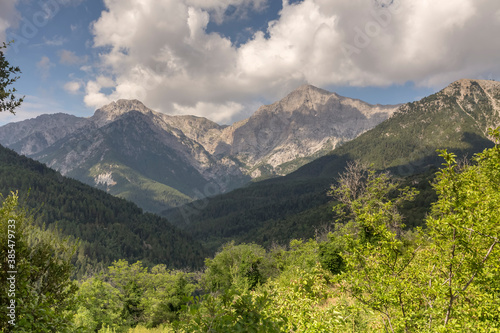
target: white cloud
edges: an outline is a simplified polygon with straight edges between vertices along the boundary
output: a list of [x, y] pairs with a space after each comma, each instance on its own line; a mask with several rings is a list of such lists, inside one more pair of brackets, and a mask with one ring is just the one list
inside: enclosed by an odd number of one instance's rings
[[93, 69], [93, 67], [89, 65], [83, 65], [85, 66], [81, 66], [80, 69], [82, 71], [86, 73], [90, 73], [88, 74], [92, 73]]
[[71, 94], [76, 94], [80, 93], [81, 85], [81, 83], [77, 81], [68, 81], [64, 86], [64, 90], [65, 90]]
[[55, 66], [50, 60], [47, 56], [43, 56], [39, 62], [37, 62], [36, 66], [43, 80], [47, 79], [50, 75], [50, 72], [51, 68]]
[[252, 39], [238, 46], [217, 33], [206, 34], [206, 27], [210, 20], [219, 23], [225, 19], [229, 8], [237, 8], [232, 12], [264, 9], [268, 1], [260, 0], [141, 0], [104, 0], [107, 9], [93, 25], [94, 47], [101, 47], [101, 71], [111, 80], [105, 85], [96, 78], [86, 83], [85, 104], [96, 107], [120, 98], [139, 98], [150, 107], [167, 112], [191, 112], [222, 121], [239, 118], [258, 97], [274, 100], [304, 82], [320, 86], [336, 85], [381, 86], [412, 81], [419, 85], [438, 86], [463, 77], [474, 77], [486, 73], [500, 73], [498, 58], [500, 47], [498, 15], [500, 5], [497, 0], [421, 0], [417, 1], [393, 0], [306, 0], [293, 4], [283, 1], [284, 6], [278, 20], [269, 23], [267, 34], [256, 32]]
[[268, 30], [270, 38], [266, 39], [263, 33], [257, 33], [252, 40], [241, 46], [238, 52], [238, 70], [241, 76], [248, 80], [262, 84], [282, 85], [288, 82], [295, 84], [299, 81], [306, 81], [320, 85], [334, 81], [339, 77], [338, 72], [344, 61], [339, 45], [342, 41], [341, 33], [337, 30], [338, 16], [325, 14], [322, 7], [313, 1], [305, 1], [299, 5], [285, 6], [281, 13], [281, 20], [271, 23]]
[[101, 75], [97, 77], [97, 83], [103, 88], [110, 88], [115, 86], [115, 83], [112, 78]]
[[101, 92], [100, 91], [102, 87], [95, 81], [89, 81], [86, 85], [86, 95], [84, 98], [85, 105], [99, 107], [104, 105], [110, 102], [111, 101], [109, 97], [105, 95]]
[[69, 40], [61, 36], [55, 36], [51, 39], [46, 39], [48, 38], [43, 37], [44, 43], [44, 45], [55, 46], [60, 46], [62, 45], [68, 41]]

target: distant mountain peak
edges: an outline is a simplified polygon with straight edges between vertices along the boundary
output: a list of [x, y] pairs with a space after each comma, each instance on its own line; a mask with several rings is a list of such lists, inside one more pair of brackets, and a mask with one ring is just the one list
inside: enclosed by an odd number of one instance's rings
[[137, 111], [143, 114], [150, 114], [154, 112], [144, 105], [141, 101], [134, 99], [130, 100], [124, 99], [120, 99], [110, 103], [96, 110], [94, 114], [90, 119], [100, 127], [103, 126], [116, 119], [120, 116], [126, 113], [133, 111]]
[[[146, 108], [146, 106], [140, 101], [136, 99], [120, 99], [113, 103], [120, 106], [130, 106], [142, 108]], [[113, 104], [112, 102], [111, 104]]]
[[98, 109], [104, 112], [115, 112], [118, 110], [123, 113], [131, 111], [138, 111], [144, 113], [151, 111], [150, 109], [145, 106], [142, 102], [136, 99], [120, 99], [110, 103]]
[[336, 94], [309, 84], [304, 84], [299, 87], [291, 92], [281, 100], [271, 105], [277, 107], [279, 107], [283, 111], [287, 113], [292, 112], [298, 109], [302, 106], [304, 106], [310, 109], [315, 109], [319, 105], [323, 105], [332, 97], [336, 98], [340, 97]]
[[298, 93], [303, 93], [314, 92], [331, 95], [333, 93], [328, 91], [317, 87], [310, 84], [303, 84], [289, 94]]
[[304, 84], [299, 87], [287, 95], [283, 100], [297, 98], [302, 98], [312, 100], [320, 99], [324, 99], [325, 97], [330, 98], [331, 96], [340, 97], [336, 94], [323, 89], [314, 86], [309, 84]]

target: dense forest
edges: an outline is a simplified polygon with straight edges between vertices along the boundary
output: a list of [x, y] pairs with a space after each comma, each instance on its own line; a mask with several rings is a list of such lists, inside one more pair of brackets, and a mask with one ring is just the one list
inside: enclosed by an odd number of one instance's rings
[[132, 261], [141, 260], [149, 266], [161, 263], [174, 267], [201, 267], [203, 258], [206, 254], [202, 246], [183, 232], [172, 226], [166, 219], [150, 213], [143, 213], [141, 209], [131, 202], [116, 197], [72, 179], [64, 177], [57, 172], [48, 168], [43, 164], [19, 155], [11, 150], [0, 146], [0, 192], [5, 198], [12, 191], [17, 191], [21, 205], [31, 211], [37, 225], [42, 228], [47, 228], [80, 240], [74, 263], [78, 268], [78, 276], [84, 274], [87, 269], [93, 269], [97, 263], [105, 267], [116, 260], [125, 258]]
[[[7, 230], [7, 220], [17, 220], [17, 250], [18, 262], [17, 298], [24, 304], [18, 308], [16, 332], [249, 332], [495, 332], [500, 330], [500, 216], [500, 129], [488, 133], [496, 139], [497, 145], [474, 156], [470, 161], [458, 160], [456, 154], [443, 150], [439, 153], [443, 162], [440, 169], [422, 178], [431, 177], [435, 199], [428, 213], [419, 224], [424, 227], [406, 228], [403, 211], [411, 211], [408, 205], [419, 196], [418, 182], [410, 179], [404, 184], [386, 172], [381, 172], [360, 162], [349, 163], [329, 192], [334, 201], [326, 210], [334, 210], [330, 228], [308, 240], [292, 240], [285, 246], [276, 245], [265, 248], [254, 243], [226, 243], [212, 258], [207, 258], [202, 271], [175, 270], [161, 264], [151, 267], [140, 261], [115, 260], [108, 268], [76, 280], [71, 280], [71, 257], [75, 255], [76, 244], [71, 240], [41, 229], [14, 195], [6, 197], [0, 210], [2, 229]], [[7, 259], [7, 239], [2, 239], [2, 257]], [[6, 295], [2, 295], [2, 304], [7, 304]], [[6, 276], [1, 276], [1, 283], [5, 284]]]

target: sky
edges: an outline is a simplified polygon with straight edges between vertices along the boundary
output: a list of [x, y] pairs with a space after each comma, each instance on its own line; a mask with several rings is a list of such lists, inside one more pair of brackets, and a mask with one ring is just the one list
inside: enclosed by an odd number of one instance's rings
[[461, 78], [500, 80], [500, 1], [494, 0], [167, 0], [0, 0], [0, 42], [14, 40], [5, 53], [8, 61], [22, 69], [21, 78], [13, 85], [26, 99], [15, 115], [0, 112], [0, 125], [35, 117], [41, 114], [61, 112], [89, 118], [97, 108], [119, 99], [138, 99], [151, 109], [170, 114], [191, 114], [206, 117], [224, 125], [248, 117], [262, 105], [273, 103], [301, 85], [310, 84], [348, 97], [357, 98], [373, 104], [395, 104], [414, 101], [438, 91], [450, 83]]

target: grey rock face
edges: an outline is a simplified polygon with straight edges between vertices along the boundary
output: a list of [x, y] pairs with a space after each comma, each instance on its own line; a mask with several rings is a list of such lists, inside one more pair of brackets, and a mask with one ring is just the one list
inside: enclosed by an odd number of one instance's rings
[[333, 149], [340, 143], [351, 140], [390, 117], [397, 110], [397, 106], [389, 106], [371, 105], [361, 101], [343, 97], [309, 85], [305, 85], [294, 91], [280, 101], [270, 105], [262, 106], [251, 118], [223, 130], [222, 140], [230, 147], [229, 153], [252, 170], [257, 166], [266, 164], [272, 173], [284, 174], [290, 171], [279, 168], [282, 164], [313, 155], [323, 150], [327, 152]]
[[25, 156], [31, 156], [45, 149], [57, 141], [65, 137], [80, 128], [85, 126], [89, 123], [88, 119], [78, 117], [61, 113], [42, 115], [35, 118], [19, 122], [8, 124], [0, 127], [0, 144], [10, 148]]

